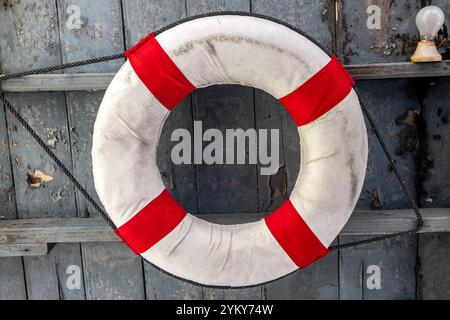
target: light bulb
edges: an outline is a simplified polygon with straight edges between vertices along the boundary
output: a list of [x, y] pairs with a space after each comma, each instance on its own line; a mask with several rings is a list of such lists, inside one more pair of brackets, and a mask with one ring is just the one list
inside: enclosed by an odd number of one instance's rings
[[442, 27], [445, 21], [444, 13], [439, 7], [431, 5], [432, 6], [427, 6], [421, 9], [418, 13], [416, 17], [416, 24], [418, 29], [420, 33], [421, 39], [423, 41], [430, 41], [434, 39], [438, 32]]
[[420, 41], [417, 46], [416, 50], [411, 58], [411, 61], [416, 62], [433, 62], [442, 61], [442, 57], [439, 53], [433, 40], [444, 24], [445, 18], [443, 11], [438, 6], [426, 6], [419, 11], [416, 17], [416, 24], [420, 34]]

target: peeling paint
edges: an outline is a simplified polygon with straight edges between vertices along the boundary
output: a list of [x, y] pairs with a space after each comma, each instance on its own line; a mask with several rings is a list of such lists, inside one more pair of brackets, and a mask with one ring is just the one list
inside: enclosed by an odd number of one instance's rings
[[27, 173], [27, 182], [30, 187], [34, 188], [38, 188], [53, 180], [53, 177], [49, 175], [45, 174], [45, 173], [38, 169], [34, 169], [33, 171]]

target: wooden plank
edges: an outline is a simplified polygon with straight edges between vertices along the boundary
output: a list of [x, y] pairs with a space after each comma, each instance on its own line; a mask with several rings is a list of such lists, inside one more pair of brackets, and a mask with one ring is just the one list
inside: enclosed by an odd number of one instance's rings
[[431, 78], [429, 79], [418, 80], [414, 81], [418, 99], [421, 106], [420, 122], [422, 131], [420, 137], [421, 141], [420, 168], [421, 183], [420, 190], [420, 205], [426, 207], [450, 207], [450, 169], [448, 165], [448, 158], [450, 154], [450, 112], [448, 107], [450, 102], [450, 98], [448, 94], [450, 87], [450, 79], [444, 78]]
[[13, 257], [9, 258], [0, 258], [0, 300], [27, 300], [27, 294], [24, 273], [22, 261], [22, 258], [18, 257]]
[[[73, 174], [98, 204], [102, 205], [95, 190], [93, 178], [91, 153], [92, 145], [92, 135], [94, 124], [100, 104], [104, 95], [104, 91], [96, 92], [66, 92], [66, 98], [67, 108], [70, 131], [70, 149], [73, 161]], [[77, 216], [84, 217], [96, 216], [97, 212], [87, 201], [81, 193], [76, 191], [77, 209]]]
[[[5, 92], [24, 92], [47, 91], [88, 91], [105, 90], [108, 86], [115, 74], [113, 73], [81, 73], [79, 74], [52, 74], [34, 75], [16, 79], [5, 80], [2, 84], [2, 90]], [[345, 65], [345, 67], [355, 80], [370, 80], [379, 79], [402, 78], [444, 77], [450, 76], [450, 60], [441, 62], [422, 64], [416, 64], [409, 62], [362, 64], [355, 64]]]
[[[350, 220], [341, 232], [342, 235], [349, 235], [353, 236], [358, 235], [373, 236], [393, 233], [401, 231], [405, 231], [413, 229], [416, 225], [416, 217], [412, 210], [408, 209], [403, 209], [401, 210], [357, 210]], [[438, 208], [428, 209], [420, 209], [420, 210], [424, 217], [424, 226], [420, 233], [445, 232], [448, 230], [448, 217], [449, 209], [445, 208], [438, 209]]]
[[0, 219], [13, 218], [17, 217], [15, 202], [14, 186], [11, 163], [11, 158], [9, 148], [9, 141], [8, 132], [6, 126], [6, 117], [5, 113], [6, 111], [2, 103], [0, 101], [0, 172]]
[[71, 242], [115, 241], [120, 239], [113, 233], [111, 228], [105, 223], [103, 219], [97, 218], [88, 219], [86, 218], [62, 218], [43, 219], [36, 219], [0, 220], [0, 244], [29, 243], [48, 243]]
[[28, 76], [20, 78], [7, 80], [1, 83], [1, 87], [4, 92], [28, 92], [51, 91], [86, 91], [105, 90], [109, 85], [115, 74], [113, 73], [79, 73], [77, 74], [45, 74]]
[[[375, 244], [341, 250], [339, 259], [340, 263], [339, 274], [340, 272], [340, 298], [345, 300], [350, 299], [354, 300], [359, 299], [414, 299], [416, 294], [415, 278], [416, 272], [416, 254], [417, 244], [416, 237], [410, 237], [390, 240]], [[352, 241], [361, 239], [361, 237], [345, 237], [345, 241]], [[379, 287], [376, 284], [379, 278]]]
[[83, 258], [84, 272], [86, 280], [86, 299], [91, 300], [141, 300], [145, 299], [145, 291], [141, 258], [133, 254], [125, 244], [118, 242], [106, 245], [102, 243], [88, 243], [83, 246]]
[[[10, 219], [17, 218], [17, 214], [15, 202], [14, 185], [12, 171], [11, 160], [9, 148], [9, 140], [6, 121], [6, 110], [0, 101], [0, 191], [0, 219]], [[27, 299], [26, 287], [23, 266], [23, 259], [19, 257], [13, 257], [9, 258], [4, 258], [0, 259], [0, 300], [23, 300]], [[0, 8], [0, 20], [3, 20], [6, 11]], [[1, 73], [3, 59], [2, 50], [0, 50], [0, 71]], [[0, 37], [0, 49], [2, 45], [1, 42], [4, 37]], [[0, 21], [0, 26], [2, 25]]]
[[[50, 218], [46, 219], [40, 218], [37, 219], [18, 219], [0, 220], [0, 245], [39, 243], [89, 242], [110, 241], [121, 241], [102, 218]], [[371, 236], [409, 230], [415, 226], [416, 220], [413, 210], [356, 210], [340, 234], [344, 236], [354, 236], [358, 235]], [[450, 232], [450, 208], [425, 208], [421, 210], [424, 217], [424, 227], [420, 232], [424, 233]], [[218, 214], [202, 214], [203, 219], [221, 224], [229, 224], [244, 223], [260, 219], [260, 213], [226, 214]]]
[[290, 300], [294, 299], [303, 300], [334, 300], [339, 299], [339, 277], [337, 265], [338, 265], [338, 251], [331, 253], [323, 259], [304, 269], [295, 272], [283, 278], [268, 284], [264, 285], [263, 299], [282, 299]]
[[[121, 5], [120, 0], [106, 1], [108, 0], [99, 0], [95, 2], [84, 0], [76, 0], [72, 1], [64, 0], [60, 0], [58, 7], [60, 36], [61, 40], [61, 50], [63, 63], [78, 61], [100, 56], [104, 56], [124, 51], [124, 40], [121, 16]], [[123, 59], [87, 65], [73, 69], [72, 68], [64, 70], [64, 73], [71, 74], [78, 72], [86, 73], [91, 72], [115, 72], [123, 62]]]
[[38, 243], [36, 244], [24, 244], [4, 245], [0, 245], [0, 257], [28, 256], [35, 256], [46, 255], [48, 252], [48, 244], [42, 244]]
[[262, 286], [253, 286], [253, 287], [238, 289], [228, 289], [206, 288], [204, 290], [204, 299], [207, 300], [262, 300]]
[[149, 1], [145, 0], [122, 0], [125, 37], [126, 43], [126, 48], [130, 48], [140, 40], [149, 34], [171, 23], [173, 23], [185, 17], [186, 17], [186, 5], [185, 0], [176, 0], [168, 2], [163, 0], [153, 0]]
[[315, 39], [329, 51], [334, 51], [335, 25], [335, 12], [333, 0], [288, 0], [278, 1], [264, 0], [252, 0], [252, 12], [270, 16], [281, 20], [291, 24]]
[[152, 300], [174, 300], [178, 299], [185, 300], [198, 300], [203, 299], [203, 287], [196, 285], [177, 279], [166, 273], [161, 271], [150, 264], [144, 261], [144, 267], [146, 283], [146, 289], [147, 299]]
[[[409, 61], [409, 58], [414, 52], [419, 35], [415, 23], [415, 17], [421, 5], [422, 0], [398, 0], [394, 1], [388, 0], [370, 0], [366, 1], [354, 0], [338, 1], [337, 44], [337, 53], [344, 63], [402, 62]], [[380, 29], [368, 29], [367, 24], [369, 16], [366, 12], [370, 5], [377, 5], [380, 9]]]
[[446, 77], [450, 76], [450, 61], [442, 61], [444, 62], [430, 63], [422, 63], [422, 64], [407, 62], [374, 63], [366, 64], [353, 64], [345, 65], [346, 69], [352, 76], [356, 80], [390, 79], [397, 78], [413, 78], [436, 77]]
[[[173, 166], [171, 162], [170, 153], [174, 143], [170, 139], [173, 130], [177, 128], [184, 128], [192, 132], [192, 118], [191, 97], [188, 97], [176, 107], [167, 119], [162, 131], [157, 151], [157, 164], [166, 187], [171, 193], [186, 210], [193, 213], [197, 212], [196, 174], [193, 166], [189, 165]], [[128, 49], [149, 33], [180, 19], [186, 17], [186, 4], [184, 0], [178, 0], [169, 2], [160, 0], [147, 1], [139, 0], [123, 0], [123, 13], [126, 45]], [[203, 294], [201, 287], [197, 287], [171, 277], [154, 268], [149, 263], [144, 263], [144, 270], [146, 294], [148, 299], [179, 299], [187, 297], [192, 298], [201, 298]]]
[[419, 259], [418, 282], [418, 294], [416, 298], [428, 300], [448, 300], [450, 296], [450, 277], [448, 260], [450, 255], [450, 233], [432, 233], [434, 234], [420, 235], [419, 242]]
[[[68, 179], [59, 171], [26, 131], [18, 123], [9, 113], [7, 117], [8, 124], [17, 208], [19, 218], [39, 217], [72, 216], [75, 211], [75, 203], [74, 190]], [[47, 0], [39, 2], [31, 1], [10, 2], [1, 9], [2, 15], [0, 22], [0, 50], [2, 54], [2, 67], [4, 72], [16, 72], [61, 63], [59, 36], [58, 31], [56, 5], [54, 1]], [[50, 145], [61, 160], [70, 168], [71, 164], [68, 139], [69, 136], [65, 106], [65, 99], [63, 93], [24, 93], [22, 94], [8, 94], [8, 98], [36, 131]], [[53, 255], [38, 257], [25, 257], [24, 262], [28, 299], [80, 298], [78, 291], [65, 294], [64, 289], [58, 288], [58, 282], [52, 280], [58, 277], [52, 263], [54, 259], [65, 261], [71, 260], [80, 261], [79, 245], [70, 245], [72, 250], [59, 250], [56, 245]], [[36, 168], [53, 177], [53, 181], [34, 189], [28, 184], [34, 177], [29, 175]], [[34, 268], [39, 264], [39, 269]]]
[[[10, 140], [18, 212], [19, 218], [41, 217], [42, 213], [49, 217], [57, 214], [63, 217], [73, 216], [75, 205], [73, 187], [69, 180], [56, 166], [29, 134], [12, 115], [8, 114]], [[66, 166], [71, 167], [70, 151], [66, 112], [64, 107], [65, 103], [64, 95], [60, 93], [26, 93], [22, 94], [10, 94], [8, 98], [12, 104], [22, 115], [44, 141], [51, 145], [55, 153]], [[39, 170], [51, 177], [51, 181], [38, 187], [31, 187], [30, 185], [34, 179], [34, 170]]]
[[207, 13], [225, 11], [242, 11], [246, 12], [250, 11], [250, 4], [249, 0], [226, 0], [228, 1], [220, 0], [186, 0], [186, 3], [188, 16], [193, 16], [202, 14]]
[[[447, 158], [449, 154], [450, 144], [450, 131], [448, 127], [448, 96], [441, 94], [450, 88], [450, 82], [446, 79], [430, 79], [429, 83], [422, 83], [424, 91], [423, 107], [425, 111], [423, 117], [426, 132], [423, 138], [424, 145], [421, 170], [423, 181], [421, 187], [420, 202], [421, 206], [432, 207], [442, 205], [446, 207], [450, 206], [449, 194], [450, 186], [448, 179], [450, 175]], [[448, 288], [450, 287], [450, 266], [442, 261], [448, 260], [450, 248], [450, 234], [434, 234], [429, 236], [423, 235], [419, 236], [419, 270], [418, 285], [419, 289], [418, 298], [425, 299], [448, 299], [450, 295]]]
[[[60, 34], [62, 46], [62, 56], [63, 62], [67, 62], [86, 59], [92, 56], [104, 55], [124, 50], [121, 4], [120, 0], [110, 1], [104, 0], [95, 2], [84, 0], [71, 1], [61, 0], [58, 7], [60, 19]], [[128, 254], [128, 248], [117, 244], [103, 243], [98, 243], [94, 245], [82, 244], [83, 263], [96, 267], [95, 271], [91, 268], [83, 270], [86, 283], [87, 299], [113, 298], [112, 294], [116, 292], [120, 293], [120, 297], [133, 299], [146, 296], [134, 270], [142, 268], [140, 260]], [[75, 176], [86, 188], [91, 195], [99, 202], [93, 183], [91, 154], [93, 127], [104, 91], [86, 93], [82, 92], [68, 92], [66, 96], [71, 134], [71, 150], [73, 158]], [[89, 65], [76, 69], [82, 72], [116, 72], [124, 60], [116, 60], [105, 63]], [[77, 193], [77, 202], [78, 216], [83, 217], [97, 216], [97, 212], [91, 207], [80, 193]], [[126, 259], [120, 263], [128, 266], [113, 276], [111, 266], [117, 265], [117, 260], [121, 258]], [[111, 253], [111, 245], [117, 250], [113, 256]], [[72, 74], [75, 69], [67, 69], [65, 73]], [[135, 286], [131, 286], [128, 279], [136, 282]], [[73, 14], [80, 12], [79, 20]], [[139, 279], [143, 283], [142, 271]], [[97, 263], [98, 258], [102, 260], [102, 264]]]
[[[449, 181], [450, 175], [450, 169], [448, 165], [448, 157], [450, 153], [450, 133], [448, 120], [450, 116], [448, 91], [450, 87], [450, 79], [444, 78], [442, 79], [429, 79], [417, 83], [422, 105], [423, 134], [421, 135], [422, 147], [422, 155], [420, 163], [422, 183], [419, 187], [420, 205], [427, 207], [450, 206], [450, 185]], [[419, 235], [419, 257], [418, 298], [427, 299], [449, 299], [450, 295], [450, 265], [442, 262], [448, 261], [450, 246], [450, 234]], [[450, 2], [445, 0], [428, 0], [423, 3], [427, 5], [431, 4], [439, 6], [445, 13], [448, 27], [448, 14], [450, 10]], [[448, 49], [443, 56], [449, 60]]]
[[[57, 244], [50, 252], [47, 256], [41, 256], [32, 258], [28, 257], [24, 258], [24, 264], [26, 271], [26, 279], [28, 295], [28, 299], [35, 300], [80, 300], [85, 299], [85, 293], [82, 272], [82, 264], [80, 250], [80, 246], [73, 244]], [[70, 266], [74, 266], [80, 270], [77, 276], [79, 277], [79, 287], [73, 287], [67, 284], [71, 275]]]

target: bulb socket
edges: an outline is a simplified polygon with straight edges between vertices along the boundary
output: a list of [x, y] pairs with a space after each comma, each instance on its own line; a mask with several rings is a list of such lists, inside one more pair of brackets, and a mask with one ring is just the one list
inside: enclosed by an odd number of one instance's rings
[[411, 56], [411, 61], [416, 63], [429, 62], [437, 62], [442, 61], [442, 57], [440, 53], [439, 53], [435, 44], [434, 41], [430, 40], [421, 40], [418, 44], [416, 49], [412, 57]]

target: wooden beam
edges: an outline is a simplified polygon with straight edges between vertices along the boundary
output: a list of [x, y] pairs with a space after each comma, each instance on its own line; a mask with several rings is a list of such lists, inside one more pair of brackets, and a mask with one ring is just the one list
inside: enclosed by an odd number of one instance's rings
[[356, 65], [345, 65], [346, 68], [355, 80], [391, 79], [392, 78], [409, 78], [432, 77], [437, 77], [450, 76], [450, 61], [442, 61], [444, 62], [432, 63], [413, 63], [409, 62], [391, 63], [364, 64]]
[[28, 256], [37, 256], [46, 255], [48, 252], [48, 244], [44, 243], [37, 243], [35, 244], [16, 244], [4, 245], [0, 245], [0, 257]]
[[[100, 218], [46, 218], [44, 219], [20, 219], [0, 220], [0, 245], [34, 244], [82, 242], [119, 241], [119, 239], [112, 231], [110, 227]], [[387, 234], [412, 229], [415, 225], [416, 220], [412, 210], [366, 210], [364, 211], [355, 211], [350, 220], [344, 228], [340, 235], [369, 235]], [[450, 207], [441, 209], [422, 209], [425, 223], [422, 233], [437, 232], [450, 232]], [[207, 220], [213, 222], [226, 224], [256, 221], [263, 216], [256, 214], [212, 214], [201, 216]]]
[[36, 219], [28, 219], [0, 220], [0, 245], [5, 244], [32, 243], [89, 242], [108, 241], [114, 241], [119, 240], [108, 225], [101, 218], [38, 218]]
[[2, 90], [5, 92], [28, 92], [51, 91], [97, 91], [106, 89], [114, 76], [114, 73], [82, 73], [78, 74], [45, 74], [28, 76], [20, 78], [8, 80], [1, 84]]
[[[106, 89], [114, 76], [114, 73], [81, 73], [79, 74], [46, 74], [29, 76], [21, 78], [8, 80], [1, 84], [1, 87], [4, 92], [25, 92], [48, 91], [89, 91], [102, 90]], [[351, 65], [347, 65], [346, 68], [355, 80], [383, 79], [392, 78], [438, 77], [446, 76], [450, 76], [450, 61], [442, 61], [444, 62], [415, 64], [410, 62]]]

